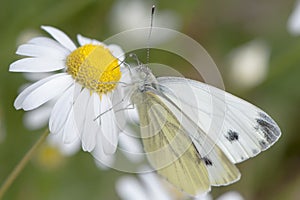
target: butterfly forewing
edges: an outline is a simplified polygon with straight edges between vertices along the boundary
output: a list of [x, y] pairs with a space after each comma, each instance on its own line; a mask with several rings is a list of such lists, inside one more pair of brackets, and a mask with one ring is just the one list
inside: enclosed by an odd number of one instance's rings
[[[157, 79], [159, 83], [164, 90], [164, 94], [173, 102], [192, 120], [198, 125], [211, 140], [215, 142], [233, 163], [237, 163], [247, 159], [256, 155], [262, 151], [267, 149], [279, 139], [281, 132], [278, 126], [271, 117], [268, 116], [265, 112], [253, 105], [243, 100], [224, 91], [203, 83], [183, 78], [175, 77], [162, 77]], [[176, 94], [180, 94], [176, 98]]]

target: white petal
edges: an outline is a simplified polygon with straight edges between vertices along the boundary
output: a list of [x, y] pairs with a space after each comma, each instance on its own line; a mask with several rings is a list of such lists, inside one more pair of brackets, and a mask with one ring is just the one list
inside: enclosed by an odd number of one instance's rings
[[101, 116], [102, 140], [103, 149], [106, 154], [112, 154], [116, 151], [118, 140], [118, 129], [116, 125], [115, 118], [115, 114], [112, 109], [112, 104], [110, 100], [107, 96], [108, 95], [103, 95], [101, 101], [101, 112], [103, 113]]
[[73, 97], [74, 97], [73, 102], [77, 102], [76, 101], [79, 95], [82, 91], [83, 88], [81, 84], [80, 86], [80, 84], [76, 82], [75, 85], [75, 87]]
[[100, 118], [101, 112], [101, 104], [100, 97], [97, 95], [93, 95], [94, 107], [94, 114], [95, 120], [100, 127], [100, 125], [101, 121], [100, 123], [101, 116]]
[[69, 88], [64, 92], [64, 93], [58, 100], [54, 106], [52, 111], [51, 114], [49, 122], [49, 128], [51, 133], [57, 133], [62, 130], [67, 120], [70, 111], [72, 106], [73, 100], [72, 94], [74, 90], [74, 86]]
[[120, 111], [121, 111], [123, 112], [116, 112], [115, 115], [115, 121], [119, 129], [120, 130], [124, 130], [126, 126], [126, 124], [128, 124], [126, 113], [127, 112], [122, 111], [123, 110], [130, 104], [125, 100], [123, 99], [126, 98], [122, 89], [120, 88], [122, 87], [117, 87], [114, 91], [114, 92], [107, 95], [111, 96], [110, 100], [111, 100], [113, 106], [113, 110]]
[[135, 124], [139, 124], [139, 118], [138, 113], [136, 108], [129, 108], [131, 109], [127, 109], [126, 112], [127, 119], [132, 123]]
[[89, 98], [89, 102], [88, 102], [86, 114], [85, 119], [84, 128], [82, 136], [82, 146], [84, 151], [86, 151], [90, 152], [95, 148], [96, 142], [96, 134], [100, 132], [99, 130], [100, 128], [95, 120], [94, 107], [94, 96], [99, 96], [95, 93], [93, 93], [93, 95]]
[[64, 76], [60, 76], [50, 80], [43, 84], [33, 90], [27, 95], [22, 103], [22, 108], [25, 110], [31, 110], [36, 108], [58, 95], [65, 91], [73, 82], [73, 80], [70, 75], [66, 75]]
[[80, 147], [80, 140], [78, 139], [76, 140], [72, 143], [67, 144], [63, 143], [62, 135], [60, 134], [50, 134], [47, 138], [47, 142], [51, 145], [57, 147], [62, 154], [66, 156], [69, 156], [74, 154], [79, 151]]
[[52, 72], [48, 72], [34, 73], [25, 73], [27, 72], [23, 73], [24, 77], [28, 80], [34, 82], [35, 82], [48, 77], [53, 75], [56, 74]]
[[108, 155], [103, 152], [103, 148], [101, 142], [99, 142], [101, 138], [101, 135], [99, 134], [97, 134], [97, 142], [96, 146], [92, 152], [92, 154], [95, 159], [95, 161], [98, 167], [102, 169], [107, 169], [111, 166], [112, 166], [115, 161], [115, 156], [113, 155]]
[[79, 136], [82, 140], [82, 134], [83, 132], [85, 119], [87, 110], [87, 106], [90, 98], [90, 94], [89, 90], [84, 88], [78, 96], [79, 97], [75, 100], [74, 109], [74, 117], [76, 125], [78, 129]]
[[38, 37], [34, 38], [27, 42], [29, 44], [33, 44], [39, 46], [43, 46], [48, 47], [59, 50], [60, 51], [65, 53], [66, 54], [70, 53], [70, 50], [66, 48], [56, 41], [50, 38], [44, 37]]
[[16, 72], [47, 72], [59, 70], [65, 68], [65, 63], [63, 60], [47, 58], [24, 58], [13, 62], [10, 66], [9, 71]]
[[60, 51], [60, 50], [45, 46], [40, 46], [32, 44], [25, 44], [19, 46], [16, 52], [16, 54], [26, 56], [37, 57], [52, 58], [60, 60], [64, 60], [68, 55], [69, 53], [65, 51]]
[[79, 34], [78, 33], [77, 38], [78, 42], [80, 45], [81, 46], [88, 44], [99, 45], [101, 45], [105, 46], [105, 45], [97, 40], [91, 39], [83, 36]]
[[43, 79], [31, 85], [25, 89], [19, 94], [14, 103], [14, 105], [16, 109], [20, 109], [22, 108], [22, 104], [26, 97], [33, 91], [44, 84], [52, 80], [66, 75], [65, 73], [58, 73], [60, 74], [56, 74]]
[[125, 54], [121, 47], [117, 45], [112, 44], [107, 46], [109, 47], [108, 48], [114, 57], [116, 57], [120, 62], [121, 60], [121, 62], [125, 60]]
[[75, 50], [76, 48], [75, 44], [72, 41], [66, 34], [59, 30], [53, 27], [47, 26], [42, 26], [41, 28], [45, 30], [47, 32], [55, 39], [61, 44], [65, 47], [71, 51]]
[[[94, 161], [97, 167], [101, 170], [108, 170], [111, 168], [109, 167], [98, 160], [96, 159], [94, 159]], [[114, 160], [110, 161], [109, 162], [113, 163]]]
[[124, 133], [119, 135], [119, 143], [122, 148], [125, 157], [126, 156], [131, 162], [136, 163], [137, 163], [143, 160], [144, 157], [142, 153], [143, 151], [143, 149], [141, 143], [135, 138], [129, 136]]
[[59, 144], [59, 148], [61, 153], [66, 156], [70, 156], [73, 155], [79, 151], [81, 147], [80, 139], [79, 138], [75, 138], [77, 139], [75, 140], [71, 143], [66, 143], [60, 142]]
[[79, 139], [80, 139], [78, 130], [77, 126], [75, 122], [74, 115], [73, 107], [72, 107], [69, 114], [68, 118], [66, 122], [66, 124], [64, 128], [63, 137], [63, 142], [66, 144], [70, 144], [74, 142]]

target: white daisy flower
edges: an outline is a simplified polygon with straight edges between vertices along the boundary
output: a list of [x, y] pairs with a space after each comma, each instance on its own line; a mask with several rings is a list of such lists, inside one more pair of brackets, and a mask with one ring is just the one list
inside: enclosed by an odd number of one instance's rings
[[[51, 133], [60, 134], [64, 143], [71, 143], [80, 137], [83, 150], [91, 152], [99, 144], [107, 155], [116, 152], [119, 130], [116, 123], [116, 115], [113, 108], [118, 109], [122, 106], [121, 99], [115, 98], [115, 96], [121, 96], [122, 91], [118, 83], [122, 80], [121, 63], [124, 58], [124, 54], [121, 48], [116, 45], [106, 45], [96, 40], [91, 39], [78, 35], [77, 37], [80, 47], [77, 48], [67, 35], [55, 28], [46, 26], [41, 27], [55, 39], [44, 37], [37, 37], [18, 47], [16, 54], [24, 56], [29, 56], [29, 58], [23, 58], [11, 64], [9, 70], [13, 72], [50, 72], [60, 70], [60, 73], [54, 74], [40, 80], [23, 90], [15, 100], [14, 105], [16, 109], [32, 110], [53, 99], [58, 98], [52, 110], [49, 121], [49, 128]], [[116, 102], [119, 106], [114, 106]]]

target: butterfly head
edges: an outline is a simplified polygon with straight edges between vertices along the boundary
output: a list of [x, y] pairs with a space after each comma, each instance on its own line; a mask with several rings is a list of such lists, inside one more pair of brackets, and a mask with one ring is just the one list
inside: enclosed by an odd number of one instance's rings
[[156, 89], [157, 85], [157, 81], [155, 77], [152, 73], [150, 68], [143, 64], [141, 64], [138, 66], [133, 68], [133, 81], [135, 85], [137, 90], [140, 92], [144, 92], [152, 89]]

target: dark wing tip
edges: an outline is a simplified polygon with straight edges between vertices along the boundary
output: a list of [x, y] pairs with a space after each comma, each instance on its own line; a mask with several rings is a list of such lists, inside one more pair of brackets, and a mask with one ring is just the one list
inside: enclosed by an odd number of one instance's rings
[[268, 146], [274, 144], [279, 138], [281, 134], [281, 131], [279, 127], [276, 123], [271, 117], [266, 114], [262, 112], [259, 112], [258, 114], [258, 118], [256, 118], [256, 130], [262, 132], [264, 137], [265, 141], [260, 141], [260, 143], [262, 150], [267, 149]]

